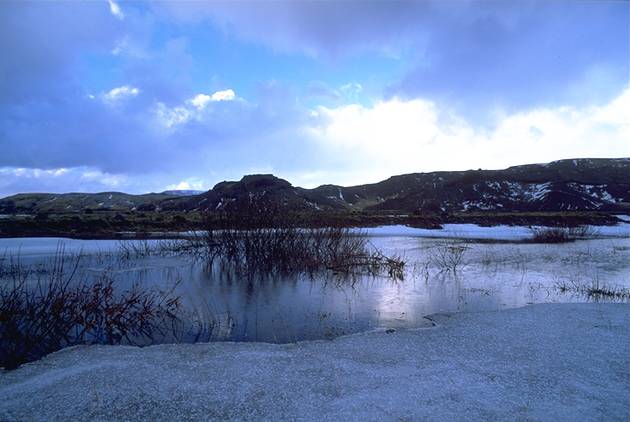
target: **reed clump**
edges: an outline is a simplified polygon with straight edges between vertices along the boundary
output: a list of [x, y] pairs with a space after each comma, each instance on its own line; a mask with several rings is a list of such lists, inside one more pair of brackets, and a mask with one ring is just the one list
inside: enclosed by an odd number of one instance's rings
[[440, 272], [450, 272], [457, 273], [458, 269], [465, 265], [464, 259], [469, 248], [467, 245], [451, 241], [433, 248], [430, 252], [429, 258], [429, 262], [440, 270]]
[[79, 265], [81, 256], [66, 255], [61, 247], [45, 272], [35, 271], [19, 264], [19, 260], [14, 260], [7, 277], [0, 279], [0, 367], [11, 369], [65, 347], [81, 344], [150, 344], [156, 336], [162, 336], [176, 332], [176, 326], [179, 321], [180, 298], [173, 294], [173, 290], [163, 291], [142, 287], [136, 284], [123, 290], [118, 289], [113, 279], [104, 274], [95, 280], [79, 277]]
[[600, 300], [617, 300], [626, 301], [630, 300], [630, 289], [618, 286], [609, 285], [600, 281], [598, 277], [594, 277], [590, 283], [583, 283], [578, 280], [570, 279], [558, 282], [555, 284], [555, 288], [561, 293], [575, 294], [586, 297], [589, 299], [597, 301]]
[[532, 240], [536, 243], [563, 243], [572, 242], [578, 239], [582, 239], [596, 234], [594, 229], [588, 226], [580, 226], [576, 227], [528, 227], [532, 234]]
[[226, 214], [220, 219], [214, 218], [212, 224], [207, 227], [206, 235], [189, 240], [203, 250], [202, 256], [210, 264], [217, 263], [224, 267], [228, 267], [245, 274], [283, 274], [301, 272], [312, 274], [319, 271], [328, 270], [341, 275], [364, 273], [371, 275], [386, 275], [393, 278], [402, 279], [406, 261], [400, 257], [387, 256], [369, 243], [367, 236], [362, 232], [344, 227], [304, 228], [300, 226], [300, 220], [274, 209], [258, 208], [247, 212]]

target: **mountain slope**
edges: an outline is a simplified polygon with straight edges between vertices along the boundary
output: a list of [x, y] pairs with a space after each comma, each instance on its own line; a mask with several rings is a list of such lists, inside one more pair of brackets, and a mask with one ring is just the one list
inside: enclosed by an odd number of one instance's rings
[[264, 203], [280, 208], [318, 212], [323, 211], [340, 212], [354, 210], [382, 212], [387, 211], [402, 213], [425, 212], [508, 211], [625, 211], [630, 209], [630, 158], [612, 159], [586, 159], [562, 160], [544, 164], [534, 164], [511, 167], [503, 170], [479, 170], [418, 173], [395, 176], [378, 183], [347, 187], [332, 185], [323, 185], [313, 189], [294, 187], [287, 181], [271, 175], [248, 175], [237, 181], [221, 182], [209, 191], [197, 195], [181, 196], [160, 194], [130, 195], [118, 193], [53, 195], [49, 194], [22, 194], [0, 200], [0, 213], [59, 212], [81, 211], [86, 209], [192, 211], [232, 211], [245, 210], [254, 205]]
[[45, 193], [19, 194], [0, 199], [0, 214], [11, 214], [64, 213], [99, 211], [146, 211], [156, 209], [156, 205], [174, 195], [153, 193], [141, 195], [134, 195], [117, 192], [104, 192], [100, 193], [75, 193], [55, 194]]

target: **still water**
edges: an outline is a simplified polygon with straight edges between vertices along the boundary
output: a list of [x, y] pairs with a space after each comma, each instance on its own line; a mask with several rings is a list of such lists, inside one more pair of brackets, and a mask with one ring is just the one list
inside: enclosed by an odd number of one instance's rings
[[[81, 253], [81, 277], [96, 279], [105, 272], [123, 287], [137, 284], [151, 288], [167, 289], [174, 286], [184, 305], [186, 318], [206, 329], [204, 340], [286, 342], [326, 338], [378, 328], [409, 328], [428, 325], [427, 315], [443, 312], [470, 312], [518, 307], [540, 302], [582, 302], [594, 299], [574, 292], [560, 292], [559, 285], [596, 285], [619, 289], [630, 289], [630, 225], [624, 224], [597, 234], [597, 238], [556, 245], [535, 244], [521, 242], [529, 235], [526, 228], [482, 228], [471, 225], [451, 225], [440, 232], [400, 227], [385, 227], [367, 230], [371, 244], [389, 255], [403, 256], [407, 261], [404, 280], [394, 280], [384, 277], [358, 276], [348, 280], [332, 275], [242, 278], [182, 257], [151, 257], [122, 261], [115, 259], [120, 242], [109, 240], [79, 240], [51, 238], [0, 239], [0, 257], [18, 259], [25, 266], [37, 266], [51, 259], [61, 246], [66, 254]], [[453, 244], [465, 248], [460, 266], [454, 271], [447, 271], [436, 263], [436, 253]]]

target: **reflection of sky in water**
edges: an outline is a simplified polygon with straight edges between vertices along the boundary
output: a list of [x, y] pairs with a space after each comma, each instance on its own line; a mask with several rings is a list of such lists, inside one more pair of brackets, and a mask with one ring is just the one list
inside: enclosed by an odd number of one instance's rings
[[[403, 255], [408, 261], [406, 279], [397, 282], [382, 278], [359, 277], [354, 283], [341, 282], [332, 277], [311, 278], [302, 276], [248, 280], [228, 276], [215, 268], [211, 270], [182, 258], [147, 258], [116, 264], [108, 273], [119, 282], [128, 285], [136, 283], [152, 287], [166, 288], [179, 281], [177, 291], [181, 294], [190, 318], [202, 322], [217, 321], [213, 334], [214, 339], [283, 342], [331, 337], [378, 327], [412, 327], [426, 324], [425, 316], [432, 313], [462, 311], [467, 312], [523, 306], [529, 303], [586, 301], [584, 297], [561, 293], [553, 286], [560, 282], [588, 284], [595, 282], [611, 286], [630, 287], [630, 238], [594, 239], [559, 245], [516, 243], [481, 243], [467, 242], [463, 267], [455, 274], [440, 271], [433, 265], [427, 265], [433, 252], [446, 240], [411, 236], [404, 233], [379, 233], [371, 238], [371, 243], [388, 254]], [[19, 253], [25, 265], [44, 261], [53, 255], [60, 239], [0, 239], [0, 256]], [[101, 253], [117, 249], [118, 242], [105, 240], [93, 241], [64, 240], [66, 251], [82, 251], [87, 254], [82, 264], [88, 276], [96, 277], [113, 263]]]

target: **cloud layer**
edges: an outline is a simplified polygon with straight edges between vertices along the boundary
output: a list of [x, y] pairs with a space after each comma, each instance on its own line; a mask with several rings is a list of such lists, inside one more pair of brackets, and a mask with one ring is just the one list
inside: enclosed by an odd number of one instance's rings
[[583, 156], [630, 156], [628, 126], [629, 22], [628, 2], [406, 2], [180, 2], [125, 3], [113, 1], [66, 3], [10, 1], [0, 2], [0, 187], [0, 196], [22, 191], [117, 190], [140, 192], [178, 186], [210, 188], [215, 182], [255, 172], [272, 172], [306, 186], [328, 183], [364, 183], [404, 172], [483, 167], [497, 168], [520, 163]]
[[336, 178], [347, 184], [374, 182], [395, 174], [423, 171], [452, 170], [464, 170], [477, 167], [496, 169], [519, 164], [551, 161], [565, 158], [630, 156], [630, 90], [628, 88], [606, 105], [580, 108], [574, 107], [535, 108], [503, 116], [492, 129], [479, 129], [472, 123], [449, 110], [422, 99], [408, 100], [392, 99], [367, 107], [355, 104], [331, 109], [322, 107], [318, 111], [323, 123], [319, 126], [306, 128], [312, 139], [319, 143], [338, 169], [348, 169], [336, 172]]

